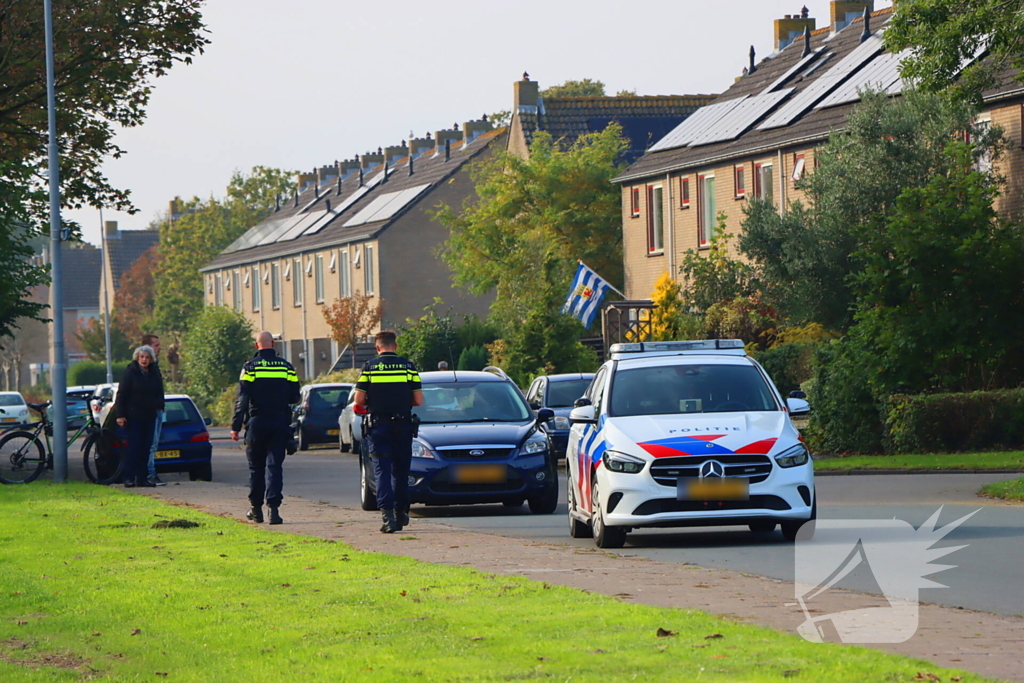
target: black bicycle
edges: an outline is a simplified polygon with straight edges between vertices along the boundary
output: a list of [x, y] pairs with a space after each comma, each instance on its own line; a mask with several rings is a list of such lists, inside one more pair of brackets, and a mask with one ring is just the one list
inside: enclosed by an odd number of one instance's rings
[[[51, 440], [53, 433], [53, 422], [48, 416], [48, 408], [52, 406], [52, 401], [41, 404], [28, 404], [29, 408], [39, 413], [41, 420], [32, 428], [6, 432], [0, 438], [0, 481], [4, 484], [20, 484], [32, 482], [46, 470], [53, 470], [53, 454]], [[102, 430], [95, 422], [90, 411], [85, 423], [67, 441], [68, 448], [85, 434], [82, 449], [85, 455], [85, 469], [90, 480], [102, 484], [113, 483], [121, 473], [120, 458], [116, 456], [113, 441], [116, 437], [107, 430]], [[77, 415], [68, 417], [69, 422], [81, 418]]]

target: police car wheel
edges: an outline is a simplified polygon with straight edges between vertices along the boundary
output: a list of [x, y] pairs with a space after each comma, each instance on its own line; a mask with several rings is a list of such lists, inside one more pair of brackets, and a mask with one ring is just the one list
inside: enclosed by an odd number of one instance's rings
[[367, 471], [365, 463], [360, 454], [360, 475], [361, 497], [361, 508], [365, 511], [373, 511], [377, 510], [377, 501], [375, 493], [371, 490], [369, 480], [370, 475]]
[[569, 533], [572, 538], [588, 538], [592, 537], [592, 530], [588, 524], [577, 519], [572, 515], [576, 510], [575, 494], [574, 493], [572, 480], [570, 477], [567, 481], [567, 502], [569, 526]]
[[622, 548], [628, 535], [622, 527], [609, 527], [604, 523], [603, 512], [600, 506], [596, 476], [592, 476], [592, 530], [595, 543], [599, 548]]

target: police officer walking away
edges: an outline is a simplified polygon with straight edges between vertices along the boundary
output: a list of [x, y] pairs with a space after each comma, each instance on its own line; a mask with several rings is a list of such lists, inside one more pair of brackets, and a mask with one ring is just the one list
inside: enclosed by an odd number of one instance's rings
[[[230, 437], [237, 442], [243, 423], [247, 421], [245, 438], [247, 459], [250, 471], [250, 486], [249, 499], [251, 506], [245, 517], [256, 523], [264, 522], [262, 507], [264, 497], [269, 508], [270, 524], [282, 524], [279, 509], [282, 499], [282, 467], [287, 443], [291, 436], [291, 405], [300, 401], [300, 386], [296, 371], [290, 363], [277, 355], [273, 347], [272, 333], [263, 330], [256, 337], [257, 354], [244, 365], [241, 373]], [[269, 486], [265, 478], [269, 469]]]
[[369, 413], [365, 419], [366, 430], [362, 441], [373, 461], [377, 501], [383, 520], [381, 532], [393, 534], [409, 524], [408, 479], [412, 455], [413, 426], [411, 407], [422, 405], [423, 397], [418, 370], [412, 362], [397, 355], [396, 332], [384, 329], [375, 336], [375, 344], [378, 357], [367, 362], [364, 366], [355, 388], [355, 403], [368, 409]]

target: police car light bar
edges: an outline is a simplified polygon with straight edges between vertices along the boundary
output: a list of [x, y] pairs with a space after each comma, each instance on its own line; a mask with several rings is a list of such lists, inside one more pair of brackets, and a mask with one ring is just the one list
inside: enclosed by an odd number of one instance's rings
[[610, 349], [611, 354], [624, 354], [662, 352], [706, 351], [727, 350], [735, 351], [744, 349], [744, 342], [739, 339], [713, 339], [709, 340], [673, 341], [626, 343], [613, 344]]

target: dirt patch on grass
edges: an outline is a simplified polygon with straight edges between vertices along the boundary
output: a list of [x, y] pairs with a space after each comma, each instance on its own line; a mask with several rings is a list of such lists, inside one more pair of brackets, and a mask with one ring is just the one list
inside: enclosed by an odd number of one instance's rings
[[82, 658], [71, 652], [57, 653], [48, 653], [33, 651], [31, 643], [18, 638], [11, 638], [0, 644], [0, 661], [19, 666], [35, 669], [46, 667], [52, 667], [66, 670], [83, 671], [89, 668], [90, 660]]

